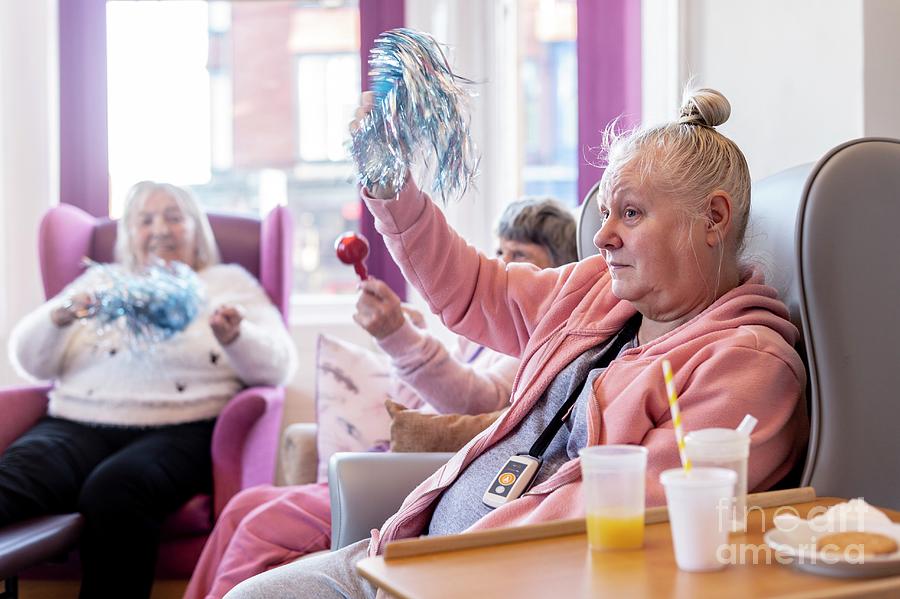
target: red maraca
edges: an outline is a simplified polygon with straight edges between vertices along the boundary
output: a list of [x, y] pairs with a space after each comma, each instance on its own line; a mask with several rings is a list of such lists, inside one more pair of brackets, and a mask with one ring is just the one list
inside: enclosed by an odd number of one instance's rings
[[365, 237], [354, 232], [347, 232], [338, 237], [335, 244], [335, 248], [338, 259], [345, 264], [352, 264], [356, 272], [362, 281], [367, 279], [367, 270], [364, 262], [369, 252], [369, 244]]

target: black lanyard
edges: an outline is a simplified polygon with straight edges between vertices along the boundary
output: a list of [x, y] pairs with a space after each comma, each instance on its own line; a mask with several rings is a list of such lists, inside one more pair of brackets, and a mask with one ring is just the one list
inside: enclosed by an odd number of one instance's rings
[[625, 344], [633, 340], [642, 318], [638, 315], [629, 320], [610, 345], [589, 367], [584, 378], [575, 391], [571, 393], [526, 454], [540, 460], [561, 427], [568, 418], [587, 382], [591, 371], [598, 368], [605, 368], [618, 356]]

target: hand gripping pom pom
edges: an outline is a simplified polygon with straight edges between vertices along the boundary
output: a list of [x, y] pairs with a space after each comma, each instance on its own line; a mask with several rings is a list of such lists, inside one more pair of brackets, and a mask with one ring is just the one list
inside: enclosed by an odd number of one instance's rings
[[102, 335], [109, 326], [118, 325], [132, 349], [146, 349], [157, 342], [164, 341], [184, 329], [194, 320], [200, 309], [201, 297], [197, 276], [190, 267], [177, 261], [166, 265], [160, 264], [154, 265], [137, 274], [129, 273], [107, 265], [92, 263], [92, 268], [101, 270], [105, 283], [98, 289], [93, 290], [94, 302], [86, 315], [94, 317], [98, 333]]
[[424, 155], [426, 164], [433, 159], [432, 192], [440, 194], [445, 204], [449, 195], [462, 196], [477, 172], [479, 159], [470, 135], [467, 105], [469, 92], [462, 86], [473, 82], [452, 73], [444, 54], [431, 36], [413, 30], [400, 28], [388, 31], [376, 40], [370, 56], [370, 73], [375, 101], [373, 110], [364, 119], [350, 141], [350, 151], [358, 169], [360, 184], [369, 189], [379, 187], [397, 190], [402, 188], [412, 162], [417, 155]]
[[335, 249], [338, 259], [345, 264], [352, 264], [356, 272], [362, 281], [368, 278], [365, 264], [365, 260], [369, 252], [369, 244], [365, 237], [360, 234], [352, 232], [347, 232], [338, 237], [335, 243]]

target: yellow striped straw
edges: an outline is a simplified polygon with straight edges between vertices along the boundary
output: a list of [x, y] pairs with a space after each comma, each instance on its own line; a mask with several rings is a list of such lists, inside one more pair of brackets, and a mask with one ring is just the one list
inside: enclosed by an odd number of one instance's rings
[[678, 448], [683, 468], [685, 472], [690, 472], [691, 468], [691, 463], [687, 455], [685, 448], [684, 436], [681, 416], [678, 404], [678, 400], [673, 380], [673, 373], [671, 365], [668, 360], [663, 360], [662, 365], [672, 419]]

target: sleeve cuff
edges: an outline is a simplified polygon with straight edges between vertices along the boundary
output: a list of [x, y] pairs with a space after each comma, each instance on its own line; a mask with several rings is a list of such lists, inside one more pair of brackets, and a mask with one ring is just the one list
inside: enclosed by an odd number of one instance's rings
[[259, 347], [258, 338], [260, 337], [258, 329], [253, 323], [245, 320], [241, 322], [240, 333], [231, 343], [221, 346], [230, 359], [245, 360], [254, 356]]
[[409, 229], [421, 216], [430, 200], [427, 194], [421, 191], [410, 176], [403, 187], [395, 198], [385, 199], [378, 199], [370, 196], [367, 189], [362, 188], [360, 193], [361, 197], [376, 220], [376, 229], [382, 234], [399, 234]]
[[403, 324], [396, 331], [377, 341], [379, 347], [394, 359], [400, 358], [409, 353], [411, 349], [417, 347], [421, 338], [421, 334], [409, 321], [405, 319]]

